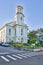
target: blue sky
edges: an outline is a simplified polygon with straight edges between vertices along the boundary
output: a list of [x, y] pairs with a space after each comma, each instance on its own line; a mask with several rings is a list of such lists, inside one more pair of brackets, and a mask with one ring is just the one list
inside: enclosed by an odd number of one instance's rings
[[0, 27], [4, 25], [4, 24], [14, 20], [14, 15], [16, 11], [17, 10], [15, 10], [17, 5], [19, 5], [23, 6], [24, 9], [23, 12], [25, 16], [25, 21], [24, 22], [29, 26], [29, 30], [35, 30], [41, 28], [43, 28], [43, 0], [0, 0]]

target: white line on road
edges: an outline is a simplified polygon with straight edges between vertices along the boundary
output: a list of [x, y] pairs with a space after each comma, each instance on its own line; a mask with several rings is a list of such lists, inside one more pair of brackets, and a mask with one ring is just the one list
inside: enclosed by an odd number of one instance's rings
[[20, 59], [22, 59], [22, 57], [17, 56], [13, 54], [12, 56], [16, 57]]
[[0, 56], [1, 58], [7, 62], [11, 61], [9, 60], [5, 57], [4, 56]]
[[28, 58], [25, 56], [20, 54], [16, 54], [25, 58]]
[[32, 57], [32, 55], [25, 55], [28, 57]]
[[26, 56], [31, 57], [35, 56], [35, 54], [29, 54]]
[[12, 60], [16, 60], [18, 59], [11, 57], [13, 56], [7, 55], [7, 57], [11, 58]]

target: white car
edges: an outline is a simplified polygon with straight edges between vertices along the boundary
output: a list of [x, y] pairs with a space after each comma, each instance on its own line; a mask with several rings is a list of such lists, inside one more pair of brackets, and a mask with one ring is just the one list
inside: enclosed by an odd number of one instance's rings
[[6, 43], [3, 43], [2, 46], [7, 47], [11, 46], [10, 45]]

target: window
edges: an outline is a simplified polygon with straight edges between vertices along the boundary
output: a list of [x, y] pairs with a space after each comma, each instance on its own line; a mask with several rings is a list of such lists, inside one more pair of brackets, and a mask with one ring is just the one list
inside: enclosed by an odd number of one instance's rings
[[9, 29], [9, 35], [11, 35], [11, 29]]
[[15, 29], [15, 37], [16, 35], [16, 27]]
[[21, 19], [22, 21], [22, 16]]
[[21, 38], [21, 43], [23, 43], [23, 38]]
[[23, 35], [23, 29], [21, 29], [21, 35]]

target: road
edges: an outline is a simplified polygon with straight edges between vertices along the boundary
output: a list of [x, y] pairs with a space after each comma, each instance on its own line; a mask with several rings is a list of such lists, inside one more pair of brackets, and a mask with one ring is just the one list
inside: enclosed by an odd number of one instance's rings
[[[1, 50], [4, 49], [2, 50], [4, 51], [0, 51], [2, 54], [0, 54], [0, 65], [43, 65], [43, 52], [23, 52], [25, 51], [21, 52], [17, 50], [13, 50], [15, 49], [8, 47], [10, 48], [6, 47], [0, 47]], [[5, 54], [1, 52], [9, 52]], [[5, 50], [5, 48], [6, 48], [6, 49]], [[17, 53], [17, 51], [18, 51], [18, 52]], [[12, 52], [12, 53], [11, 54], [11, 52]], [[8, 55], [8, 53], [9, 53], [9, 54]]]
[[4, 54], [8, 53], [8, 54], [16, 52], [20, 52], [20, 50], [15, 49], [12, 47], [8, 47], [0, 46], [0, 54]]

